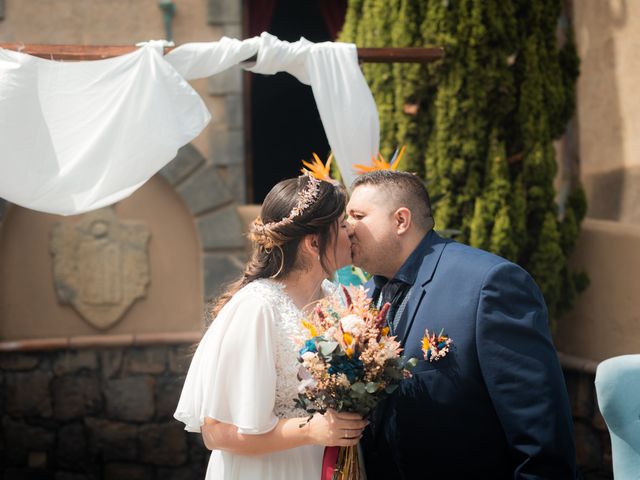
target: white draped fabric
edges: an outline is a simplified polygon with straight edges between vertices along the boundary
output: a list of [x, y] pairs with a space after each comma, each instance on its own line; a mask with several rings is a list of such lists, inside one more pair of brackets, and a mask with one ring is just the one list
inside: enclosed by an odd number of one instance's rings
[[0, 197], [30, 209], [63, 215], [78, 214], [105, 206], [126, 198], [176, 156], [178, 148], [194, 139], [211, 119], [205, 104], [186, 80], [215, 75], [257, 54], [256, 64], [246, 69], [256, 73], [274, 74], [280, 71], [288, 72], [311, 87], [330, 146], [347, 185], [354, 179], [353, 163], [366, 163], [378, 152], [379, 126], [375, 102], [359, 68], [355, 45], [329, 42], [315, 44], [304, 39], [292, 43], [281, 41], [266, 32], [260, 36], [241, 41], [224, 37], [218, 42], [185, 44], [163, 56], [161, 42], [149, 42], [133, 53], [105, 60], [73, 62], [56, 62], [0, 48]]
[[[191, 362], [174, 416], [178, 420], [184, 423], [186, 431], [199, 432], [207, 417], [236, 426], [240, 434], [257, 435], [273, 431], [280, 419], [295, 418], [304, 419], [309, 414], [295, 407], [299, 383], [297, 376], [299, 368], [295, 338], [305, 337], [300, 320], [302, 313], [291, 300], [284, 285], [272, 279], [260, 279], [251, 282], [238, 291], [222, 309], [201, 340]], [[205, 480], [275, 480], [320, 479], [324, 447], [320, 445], [307, 445], [260, 455], [242, 455], [226, 451], [212, 450]], [[329, 281], [323, 284], [323, 292], [328, 295], [337, 290]]]

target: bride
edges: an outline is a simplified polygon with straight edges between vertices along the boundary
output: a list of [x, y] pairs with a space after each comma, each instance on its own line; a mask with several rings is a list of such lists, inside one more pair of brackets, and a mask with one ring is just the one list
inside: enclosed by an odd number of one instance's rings
[[357, 443], [367, 422], [356, 414], [331, 412], [316, 414], [307, 422], [308, 414], [294, 407], [298, 384], [297, 348], [292, 338], [302, 334], [301, 318], [303, 308], [324, 295], [320, 285], [339, 268], [352, 262], [345, 218], [346, 193], [342, 187], [307, 175], [279, 182], [265, 198], [260, 217], [253, 222], [250, 234], [255, 246], [242, 277], [219, 298], [213, 310], [214, 319], [194, 354], [174, 417], [185, 424], [188, 431], [201, 433], [206, 447], [212, 451], [205, 479], [320, 479], [324, 446], [351, 446]]

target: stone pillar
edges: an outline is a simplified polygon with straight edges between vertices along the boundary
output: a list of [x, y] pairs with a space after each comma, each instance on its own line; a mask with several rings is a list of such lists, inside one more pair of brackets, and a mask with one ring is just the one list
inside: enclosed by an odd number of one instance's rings
[[[193, 146], [188, 145], [180, 149], [177, 158], [165, 167], [160, 173], [175, 189], [190, 210], [199, 232], [202, 252], [205, 302], [214, 298], [220, 293], [223, 286], [239, 276], [243, 268], [246, 256], [242, 225], [236, 209], [237, 199], [233, 194], [227, 180], [221, 174], [219, 165], [207, 162]], [[218, 142], [212, 142], [218, 149], [215, 155], [222, 159], [225, 151]], [[240, 184], [244, 185], [244, 170], [242, 173]], [[222, 134], [228, 133], [226, 129], [221, 128]]]
[[240, 24], [242, 19], [241, 20], [242, 0], [208, 0], [207, 6], [208, 10], [208, 16], [207, 20], [210, 25], [220, 25], [225, 26], [229, 24]]
[[[212, 115], [212, 124], [210, 142], [210, 156], [220, 175], [225, 181], [234, 199], [241, 204], [246, 203], [246, 183], [244, 138], [243, 97], [243, 71], [239, 66], [235, 66], [230, 69], [209, 79], [209, 94], [213, 100]], [[242, 0], [208, 0], [208, 24], [222, 27], [224, 35], [234, 38], [242, 39]]]

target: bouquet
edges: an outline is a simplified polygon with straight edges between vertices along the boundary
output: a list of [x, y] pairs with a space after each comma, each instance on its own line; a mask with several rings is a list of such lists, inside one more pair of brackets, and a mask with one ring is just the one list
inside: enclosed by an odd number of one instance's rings
[[[336, 295], [322, 299], [302, 322], [306, 336], [299, 339], [299, 360], [301, 364], [298, 376], [301, 381], [298, 397], [295, 401], [297, 407], [303, 409], [312, 415], [317, 412], [323, 413], [330, 409], [357, 413], [365, 417], [372, 411], [379, 402], [391, 394], [398, 386], [400, 381], [411, 376], [410, 369], [417, 363], [416, 359], [407, 360], [402, 357], [400, 343], [389, 332], [385, 319], [390, 305], [386, 304], [379, 310], [373, 308], [364, 288], [342, 286], [343, 299]], [[328, 447], [325, 451], [325, 460], [336, 458], [331, 478], [335, 480], [360, 479], [360, 469], [356, 446], [350, 447]]]

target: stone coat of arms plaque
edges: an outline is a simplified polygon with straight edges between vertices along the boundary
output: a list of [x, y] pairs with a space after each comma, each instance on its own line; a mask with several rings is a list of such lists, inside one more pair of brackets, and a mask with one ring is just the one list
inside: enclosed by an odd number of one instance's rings
[[148, 244], [150, 236], [149, 228], [141, 222], [120, 221], [112, 208], [108, 207], [81, 215], [81, 220], [77, 224], [58, 223], [51, 229], [50, 248], [53, 259], [53, 270], [55, 289], [60, 303], [72, 305], [82, 318], [94, 327], [102, 330], [107, 329], [119, 321], [136, 299], [144, 297], [149, 280]]

